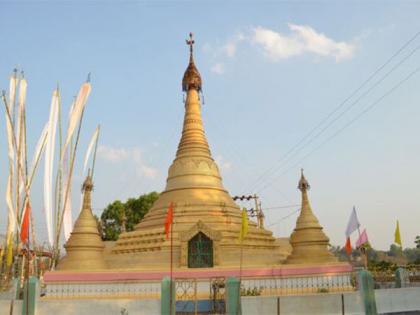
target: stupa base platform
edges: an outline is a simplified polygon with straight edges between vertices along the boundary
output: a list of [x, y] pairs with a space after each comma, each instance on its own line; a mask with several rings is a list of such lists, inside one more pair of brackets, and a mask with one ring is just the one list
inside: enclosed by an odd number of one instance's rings
[[[241, 272], [238, 268], [221, 268], [179, 269], [173, 270], [173, 277], [176, 283], [182, 283], [186, 285], [194, 286], [198, 296], [208, 296], [213, 282], [217, 279], [222, 281], [229, 277], [240, 277], [244, 289], [258, 291], [258, 295], [283, 295], [325, 292], [337, 292], [354, 290], [352, 279], [352, 266], [346, 263], [336, 263], [325, 265], [294, 265], [267, 267], [251, 267], [243, 268]], [[61, 299], [120, 298], [160, 298], [161, 280], [170, 276], [169, 268], [165, 270], [117, 271], [75, 272], [63, 271], [47, 272], [44, 277], [45, 290], [44, 299]]]

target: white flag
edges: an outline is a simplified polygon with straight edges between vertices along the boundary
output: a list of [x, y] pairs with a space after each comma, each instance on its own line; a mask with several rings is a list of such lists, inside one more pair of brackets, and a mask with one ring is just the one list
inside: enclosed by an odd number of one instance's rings
[[32, 177], [35, 171], [36, 164], [38, 163], [43, 150], [45, 146], [46, 140], [47, 134], [48, 136], [49, 123], [47, 122], [44, 127], [39, 138], [37, 143], [35, 149], [30, 166], [30, 171], [31, 177]]
[[67, 148], [70, 143], [72, 136], [76, 128], [77, 124], [80, 120], [82, 113], [88, 98], [91, 90], [91, 86], [89, 82], [85, 82], [81, 87], [78, 94], [75, 102], [71, 110], [71, 115], [67, 132], [66, 140], [63, 149], [65, 153]]
[[346, 234], [346, 237], [350, 237], [351, 234], [360, 227], [360, 224], [358, 220], [355, 208], [354, 206], [348, 223], [347, 226], [345, 234]]
[[[29, 170], [28, 181], [28, 185], [27, 189], [29, 189], [31, 184], [31, 180], [33, 179], [35, 173], [35, 169], [38, 164], [41, 157], [41, 155], [45, 147], [48, 130], [48, 122], [47, 122], [43, 130], [35, 148], [34, 155], [33, 155]], [[23, 184], [21, 183], [19, 190], [19, 195], [23, 195], [24, 188], [25, 188]]]
[[44, 172], [44, 209], [46, 217], [47, 229], [48, 235], [48, 239], [51, 246], [53, 245], [53, 227], [52, 216], [53, 210], [52, 201], [53, 189], [52, 185], [53, 173], [54, 156], [55, 148], [55, 140], [57, 125], [59, 105], [59, 92], [56, 88], [53, 93], [51, 104], [48, 126], [47, 138], [45, 156], [44, 163], [45, 161]]
[[24, 171], [25, 167], [26, 151], [26, 138], [25, 140], [26, 134], [24, 128], [25, 128], [24, 124], [25, 118], [25, 108], [26, 96], [27, 82], [23, 77], [20, 81], [18, 108], [17, 130], [16, 131], [17, 150], [16, 155], [19, 151], [20, 156], [16, 156], [17, 169], [21, 174], [17, 180], [19, 183], [19, 191], [23, 190], [26, 180], [24, 177], [26, 175]]
[[12, 121], [13, 120], [15, 108], [14, 109], [16, 94], [18, 80], [17, 77], [17, 71], [15, 68], [15, 70], [10, 78], [9, 93], [9, 102], [8, 106], [10, 113]]
[[68, 240], [71, 234], [73, 228], [72, 215], [72, 211], [71, 188], [71, 182], [69, 186], [68, 185], [68, 181], [70, 174], [69, 175], [68, 159], [68, 155], [65, 151], [64, 156], [62, 170], [63, 171], [64, 185], [62, 192], [62, 200], [64, 200], [65, 199], [67, 190], [68, 190], [67, 201], [66, 199], [65, 206], [63, 216], [63, 224], [64, 236], [66, 241]]
[[88, 161], [90, 157], [92, 150], [97, 141], [99, 134], [100, 128], [99, 124], [92, 137], [88, 147], [84, 162], [83, 173], [84, 174], [85, 174], [87, 166]]

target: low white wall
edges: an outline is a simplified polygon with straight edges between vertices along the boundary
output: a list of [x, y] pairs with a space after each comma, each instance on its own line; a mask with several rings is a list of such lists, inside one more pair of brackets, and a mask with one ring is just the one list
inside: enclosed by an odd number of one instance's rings
[[[242, 315], [261, 314], [267, 315], [286, 314], [342, 314], [342, 299], [341, 294], [337, 293], [335, 294], [319, 294], [295, 296], [265, 297], [260, 296], [254, 297], [242, 297]], [[358, 292], [348, 292], [344, 294], [344, 306], [345, 314], [364, 314], [363, 310], [363, 306]]]
[[121, 311], [125, 309], [128, 315], [160, 315], [160, 300], [158, 299], [141, 300], [121, 299], [115, 299], [111, 300], [38, 300], [37, 304], [36, 315], [50, 315], [54, 314], [77, 315], [90, 315], [94, 314], [107, 315], [116, 315], [125, 314]]
[[[10, 314], [11, 306], [11, 300], [0, 300], [0, 314], [3, 315], [8, 315]], [[22, 311], [22, 302], [23, 301], [19, 300], [13, 302], [13, 315], [21, 315]]]
[[[265, 315], [288, 314], [342, 314], [341, 293], [330, 293], [328, 294], [319, 294], [295, 296], [266, 297], [262, 296], [248, 297], [242, 297], [242, 315], [248, 315], [261, 314]], [[75, 300], [47, 300], [39, 299], [37, 303], [36, 315], [50, 315], [54, 314], [73, 315], [90, 315], [94, 314], [109, 315], [120, 315], [122, 310], [126, 310], [128, 315], [160, 315], [160, 299], [143, 299], [139, 300], [133, 299]], [[409, 311], [420, 311], [420, 286], [407, 288], [375, 290], [378, 314]], [[345, 314], [364, 314], [362, 301], [359, 292], [345, 292], [344, 297]], [[0, 300], [0, 314], [10, 314], [10, 300]], [[14, 310], [13, 315], [21, 315], [22, 301], [14, 301]]]
[[[295, 296], [280, 296], [278, 301], [278, 297], [265, 297], [261, 296], [251, 297], [242, 297], [242, 315], [261, 314], [267, 315], [286, 314], [342, 314], [342, 309], [341, 294], [330, 293], [332, 294], [319, 294]], [[393, 313], [413, 311], [420, 311], [420, 287], [409, 287], [407, 288], [379, 289], [375, 291], [377, 310], [379, 314]], [[344, 308], [345, 314], [364, 314], [364, 306], [359, 292], [348, 292], [344, 294]]]
[[377, 306], [377, 310], [379, 314], [387, 313], [407, 311], [420, 311], [420, 287], [409, 287], [405, 288], [401, 288], [385, 289], [375, 290], [375, 294]]

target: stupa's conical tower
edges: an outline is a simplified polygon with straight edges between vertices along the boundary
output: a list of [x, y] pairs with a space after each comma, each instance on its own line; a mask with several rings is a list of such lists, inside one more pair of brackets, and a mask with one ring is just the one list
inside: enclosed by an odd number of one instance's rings
[[290, 241], [292, 248], [292, 252], [285, 262], [288, 264], [305, 264], [332, 263], [337, 262], [337, 258], [334, 257], [332, 253], [328, 251], [329, 239], [325, 234], [318, 220], [312, 210], [309, 201], [307, 192], [310, 188], [310, 186], [303, 174], [303, 169], [298, 187], [302, 194], [302, 201], [300, 214], [297, 220], [295, 228], [290, 237]]
[[93, 215], [91, 207], [91, 193], [93, 189], [93, 184], [91, 176], [88, 175], [83, 184], [83, 206], [78, 218], [75, 223], [70, 237], [64, 246], [66, 250], [67, 254], [59, 263], [56, 270], [69, 270], [82, 271], [103, 269], [107, 269], [103, 256], [104, 245], [102, 240], [98, 231], [97, 223]]
[[[136, 226], [134, 231], [121, 234], [112, 250], [112, 254], [107, 257], [109, 264], [114, 268], [121, 266], [137, 269], [167, 267], [170, 255], [170, 240], [165, 239], [164, 224], [169, 204], [174, 202], [173, 240], [174, 266], [179, 267], [202, 267], [235, 266], [239, 264], [240, 251], [239, 232], [241, 225], [241, 211], [223, 186], [219, 169], [212, 157], [205, 134], [201, 114], [200, 93], [202, 86], [202, 81], [193, 59], [193, 41], [191, 35], [187, 43], [190, 47], [190, 60], [182, 81], [182, 90], [186, 92], [185, 111], [182, 134], [175, 159], [169, 169], [166, 188], [140, 223]], [[254, 222], [250, 222], [248, 234], [243, 242], [243, 266], [260, 265], [279, 265], [286, 255], [270, 231], [258, 227]]]

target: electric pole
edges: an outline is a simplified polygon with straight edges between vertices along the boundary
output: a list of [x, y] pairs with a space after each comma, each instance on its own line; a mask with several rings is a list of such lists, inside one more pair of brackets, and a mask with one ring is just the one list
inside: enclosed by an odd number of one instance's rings
[[249, 201], [253, 199], [255, 203], [255, 208], [247, 209], [248, 215], [251, 217], [256, 217], [257, 219], [257, 224], [258, 228], [264, 228], [264, 220], [265, 216], [264, 215], [261, 207], [261, 203], [258, 196], [255, 193], [254, 195], [250, 195], [246, 196], [245, 195], [239, 196], [234, 196], [233, 199], [234, 201], [238, 200], [245, 201], [243, 200]]

